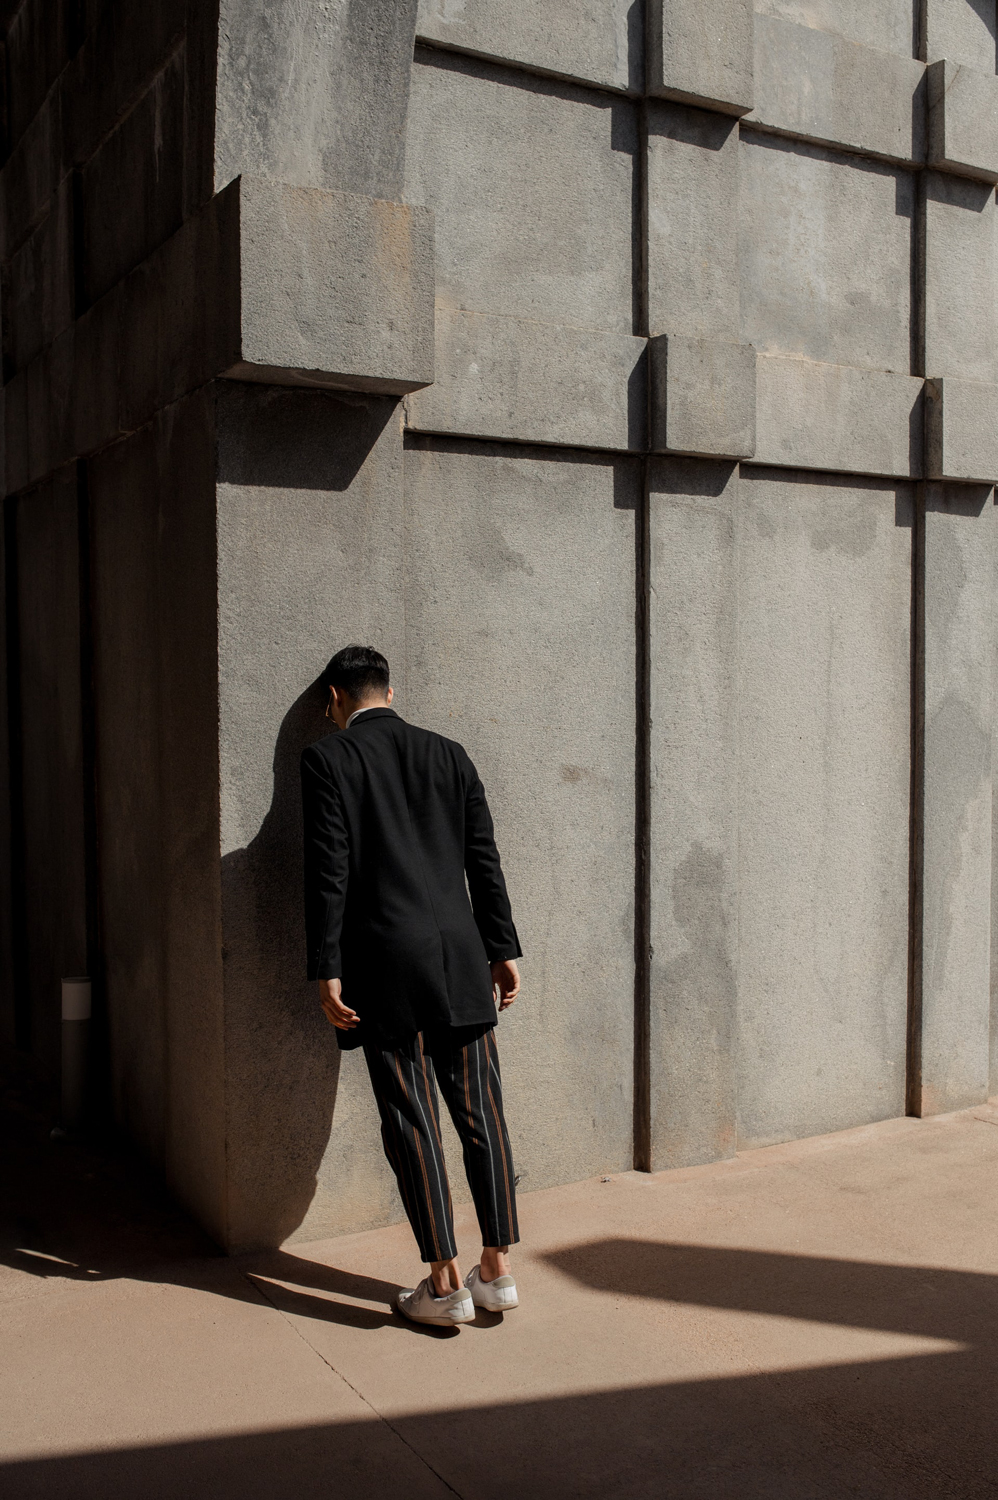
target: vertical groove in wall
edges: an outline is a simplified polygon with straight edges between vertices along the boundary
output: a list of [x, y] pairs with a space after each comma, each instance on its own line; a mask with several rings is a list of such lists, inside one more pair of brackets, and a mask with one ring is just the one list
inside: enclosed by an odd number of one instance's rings
[[26, 842], [23, 806], [23, 748], [21, 718], [21, 689], [17, 531], [16, 525], [18, 497], [13, 495], [4, 501], [5, 607], [6, 612], [9, 773], [11, 928], [11, 968], [13, 987], [14, 1044], [19, 1050], [31, 1051], [32, 1031], [26, 943], [27, 919], [24, 875]]
[[633, 1128], [633, 1167], [639, 1171], [651, 1171], [650, 1001], [650, 619], [650, 458], [644, 457], [642, 481], [635, 531], [636, 559], [636, 633], [635, 868], [635, 907], [634, 938], [635, 944]]
[[923, 62], [927, 61], [926, 39], [927, 35], [927, 8], [928, 0], [915, 0], [913, 11], [913, 57]]
[[918, 1116], [921, 1112], [922, 1024], [922, 938], [924, 803], [924, 692], [925, 680], [924, 633], [925, 482], [916, 484], [912, 536], [911, 681], [911, 749], [909, 912], [908, 1010], [906, 1057], [906, 1114]]

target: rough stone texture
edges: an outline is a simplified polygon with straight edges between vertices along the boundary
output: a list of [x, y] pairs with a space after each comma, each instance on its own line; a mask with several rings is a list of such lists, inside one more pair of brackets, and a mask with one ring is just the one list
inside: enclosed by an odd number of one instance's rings
[[915, 1096], [918, 1113], [926, 1115], [960, 1108], [986, 1099], [989, 1077], [992, 820], [993, 650], [987, 649], [994, 640], [995, 511], [991, 489], [929, 485], [926, 492], [924, 554], [924, 730], [921, 973], [921, 1065]]
[[862, 368], [909, 373], [911, 353], [910, 290], [914, 185], [911, 173], [816, 148], [743, 132], [741, 143], [741, 279], [742, 338], [763, 353], [797, 353], [813, 360]]
[[756, 354], [752, 346], [666, 335], [651, 340], [649, 347], [651, 398], [651, 447], [656, 451], [736, 458], [753, 456], [756, 444]]
[[[641, 481], [632, 461], [414, 438], [406, 450], [406, 600], [405, 711], [414, 721], [462, 741], [479, 769], [490, 800], [523, 951], [523, 995], [501, 1022], [499, 1035], [515, 1165], [526, 1189], [629, 1165], [632, 1151], [634, 747], [634, 528]], [[448, 1135], [448, 1158], [460, 1161], [454, 1137]]]
[[215, 93], [215, 191], [245, 173], [299, 185], [341, 190], [379, 198], [400, 199], [404, 172], [406, 114], [417, 0], [346, 0], [320, 7], [260, 4], [252, 0], [221, 0], [219, 11], [218, 75]]
[[739, 1141], [743, 1146], [810, 1134], [904, 1112], [907, 993], [912, 494], [910, 487], [743, 470], [738, 504], [738, 839]]
[[646, 341], [632, 336], [462, 311], [439, 306], [436, 318], [436, 366], [434, 383], [407, 400], [407, 424], [416, 430], [608, 449], [645, 448], [647, 396], [645, 373]]
[[756, 16], [774, 17], [837, 35], [864, 46], [889, 51], [908, 59], [914, 55], [915, 23], [912, 0], [755, 0]]
[[527, 76], [512, 79], [507, 72], [447, 54], [420, 50], [414, 65], [407, 151], [406, 200], [434, 209], [436, 225], [436, 296], [443, 306], [632, 334], [634, 330], [634, 274], [631, 224], [634, 205], [637, 135], [634, 104], [622, 99]]
[[118, 1119], [163, 1168], [174, 1190], [222, 1244], [226, 1238], [226, 1185], [218, 831], [218, 764], [213, 401], [210, 390], [164, 412], [156, 422], [90, 461], [97, 811], [101, 834], [99, 887], [106, 997], [111, 1030], [111, 1062]]
[[995, 7], [990, 0], [924, 0], [924, 54], [929, 63], [945, 58], [953, 63], [993, 72], [996, 65], [996, 20]]
[[941, 60], [930, 65], [927, 73], [929, 116], [929, 143], [928, 158], [929, 164], [992, 183], [998, 182], [998, 78], [971, 68]]
[[49, 211], [12, 257], [3, 280], [4, 329], [3, 348], [5, 379], [23, 368], [73, 322], [73, 233], [72, 178], [66, 177], [53, 198]]
[[433, 216], [423, 209], [356, 195], [283, 185], [243, 176], [239, 181], [241, 357], [232, 373], [244, 379], [329, 385], [401, 394], [433, 380]]
[[735, 1056], [737, 1015], [736, 838], [736, 587], [735, 520], [738, 484], [735, 466], [686, 460], [657, 460], [650, 472], [650, 833], [650, 1031], [651, 1167], [655, 1170], [730, 1156], [735, 1150]]
[[756, 460], [761, 463], [849, 473], [918, 477], [922, 471], [922, 431], [923, 385], [922, 379], [801, 359], [759, 355], [757, 362]]
[[647, 90], [650, 94], [705, 106], [736, 115], [746, 114], [753, 106], [753, 0], [648, 0], [648, 33]]
[[401, 411], [394, 400], [231, 385], [220, 392], [218, 480], [219, 732], [228, 1166], [227, 1244], [235, 1248], [277, 1243], [291, 1234], [370, 1225], [398, 1213], [362, 1058], [352, 1057], [340, 1068], [335, 1039], [306, 980], [301, 884], [300, 751], [331, 729], [317, 677], [334, 651], [351, 640], [371, 641], [399, 664], [403, 631]]
[[17, 617], [15, 648], [19, 689], [19, 810], [25, 833], [22, 909], [25, 924], [16, 939], [21, 959], [18, 977], [27, 990], [19, 1001], [29, 1009], [31, 1050], [54, 1073], [59, 1067], [61, 1025], [61, 978], [85, 973], [87, 964], [80, 652], [80, 565], [76, 467], [72, 464], [41, 486], [18, 497], [12, 531], [15, 553]]
[[926, 382], [926, 471], [929, 478], [993, 483], [998, 477], [998, 386], [949, 378]]
[[647, 112], [648, 132], [647, 232], [648, 324], [650, 334], [677, 332], [693, 337], [737, 340], [739, 331], [738, 219], [730, 210], [739, 192], [739, 136], [737, 123], [725, 115], [650, 101]]
[[420, 39], [487, 58], [523, 64], [541, 71], [580, 79], [617, 89], [641, 93], [643, 85], [643, 43], [641, 7], [632, 0], [552, 0], [540, 7], [532, 0], [419, 0], [417, 35]]
[[924, 343], [926, 372], [932, 377], [953, 376], [993, 383], [998, 376], [998, 326], [996, 320], [995, 194], [992, 187], [934, 171], [925, 175], [925, 244]]
[[835, 146], [861, 150], [871, 155], [919, 162], [925, 157], [925, 116], [921, 98], [925, 68], [916, 60], [899, 58], [815, 28], [765, 16], [755, 17], [755, 105], [749, 121]]

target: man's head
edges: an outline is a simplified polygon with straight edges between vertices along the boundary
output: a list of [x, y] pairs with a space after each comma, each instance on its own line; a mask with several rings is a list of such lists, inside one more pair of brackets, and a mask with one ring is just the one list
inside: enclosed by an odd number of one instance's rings
[[386, 658], [373, 648], [357, 645], [349, 645], [336, 653], [324, 669], [322, 680], [329, 693], [327, 716], [333, 719], [341, 729], [345, 727], [350, 715], [361, 707], [385, 706], [391, 703], [394, 694], [389, 682], [389, 668]]

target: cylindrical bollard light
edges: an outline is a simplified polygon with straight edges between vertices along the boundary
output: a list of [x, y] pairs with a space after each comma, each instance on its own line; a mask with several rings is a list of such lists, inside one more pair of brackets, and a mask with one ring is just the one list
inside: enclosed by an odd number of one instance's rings
[[77, 977], [62, 980], [62, 1046], [61, 1069], [61, 1105], [63, 1125], [68, 1128], [79, 1128], [83, 1121], [86, 1099], [91, 1013], [91, 980], [87, 977]]

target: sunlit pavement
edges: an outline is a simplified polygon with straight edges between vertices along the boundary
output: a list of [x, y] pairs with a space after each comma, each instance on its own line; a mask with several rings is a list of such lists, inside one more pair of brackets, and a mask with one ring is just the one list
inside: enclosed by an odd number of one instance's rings
[[[151, 1266], [148, 1235], [130, 1265], [116, 1263], [105, 1242], [93, 1265], [77, 1262], [51, 1233], [44, 1248], [12, 1244], [0, 1267], [0, 1492], [8, 1500], [306, 1497], [446, 1497], [480, 1500], [570, 1497], [753, 1497], [983, 1500], [996, 1492], [998, 1409], [998, 1108], [993, 1105], [925, 1121], [899, 1120], [744, 1154], [732, 1162], [645, 1177], [633, 1173], [520, 1196], [523, 1243], [514, 1256], [521, 1308], [450, 1331], [414, 1329], [389, 1310], [393, 1293], [422, 1275], [407, 1225], [232, 1260], [198, 1253], [174, 1233], [169, 1263]], [[472, 1264], [474, 1220], [461, 1210], [458, 1235]]]

